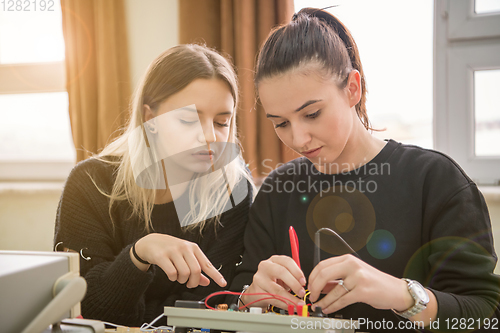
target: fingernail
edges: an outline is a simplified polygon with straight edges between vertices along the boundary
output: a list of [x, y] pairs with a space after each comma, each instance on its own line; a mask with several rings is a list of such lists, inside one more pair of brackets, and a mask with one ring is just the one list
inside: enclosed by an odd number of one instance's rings
[[301, 289], [298, 294], [299, 297], [304, 297], [306, 293], [304, 289]]
[[302, 277], [299, 281], [303, 287], [304, 285], [305, 287], [306, 281], [306, 279]]
[[316, 305], [314, 304], [312, 304], [311, 307], [312, 310], [314, 311], [316, 307]]
[[227, 284], [226, 280], [223, 278], [221, 278], [220, 282], [222, 282], [220, 283], [224, 285]]
[[305, 305], [306, 303], [305, 302], [301, 300], [302, 301], [298, 301], [297, 304], [301, 306]]

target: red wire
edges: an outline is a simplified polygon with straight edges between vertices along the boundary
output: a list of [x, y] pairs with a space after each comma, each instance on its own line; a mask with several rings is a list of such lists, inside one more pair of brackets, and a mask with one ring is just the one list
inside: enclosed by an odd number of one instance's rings
[[[286, 302], [290, 302], [297, 306], [297, 303], [294, 302], [283, 297], [279, 295], [268, 293], [247, 293], [247, 295], [255, 296], [259, 295], [272, 296], [270, 297], [256, 300], [246, 305], [247, 306], [256, 302], [267, 299], [275, 299], [279, 300], [288, 305], [289, 304]], [[228, 295], [239, 295], [242, 293], [227, 291], [222, 291], [218, 292], [215, 292], [209, 295], [205, 298], [205, 306], [210, 309], [215, 310], [217, 310], [216, 309], [208, 305], [208, 301], [211, 297], [219, 295], [227, 294]], [[238, 309], [243, 309], [245, 306], [240, 308]]]
[[[239, 310], [244, 309], [244, 308], [249, 306], [250, 305], [263, 300], [272, 299], [277, 299], [274, 297], [265, 297], [267, 298], [262, 298], [251, 302], [247, 304], [246, 305], [239, 308]], [[284, 302], [284, 303], [288, 305], [288, 304]], [[281, 299], [280, 301], [282, 301]]]
[[[291, 302], [295, 305], [297, 305], [298, 304], [281, 296], [275, 294], [267, 293], [248, 293], [248, 295], [258, 295], [273, 296], [265, 299], [270, 299], [272, 298], [277, 299], [287, 304], [286, 301]], [[208, 305], [208, 299], [214, 296], [223, 294], [236, 295], [240, 295], [240, 293], [227, 291], [223, 291], [219, 292], [216, 292], [211, 294], [205, 299], [205, 303], [206, 307], [210, 309], [214, 310], [216, 309]], [[258, 301], [260, 301], [263, 299], [259, 299], [251, 303], [252, 304]], [[245, 307], [241, 307], [240, 309], [241, 309]]]

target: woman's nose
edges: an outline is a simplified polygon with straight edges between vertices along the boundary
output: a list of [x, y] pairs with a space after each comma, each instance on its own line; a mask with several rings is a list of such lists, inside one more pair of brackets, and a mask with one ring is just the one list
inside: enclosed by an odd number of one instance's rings
[[307, 145], [311, 140], [311, 136], [309, 132], [305, 126], [302, 126], [298, 125], [296, 126], [292, 126], [292, 140], [293, 146], [301, 150], [302, 149], [307, 146]]
[[203, 126], [203, 127], [198, 138], [199, 142], [205, 143], [206, 142], [215, 142], [216, 140], [215, 129], [213, 125], [214, 124], [207, 124]]

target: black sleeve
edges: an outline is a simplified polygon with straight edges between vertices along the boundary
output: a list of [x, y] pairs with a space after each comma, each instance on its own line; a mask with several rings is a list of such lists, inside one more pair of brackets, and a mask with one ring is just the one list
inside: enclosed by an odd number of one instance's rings
[[[97, 319], [126, 325], [142, 322], [145, 310], [144, 293], [153, 279], [154, 274], [153, 269], [147, 272], [143, 272], [134, 265], [129, 256], [130, 244], [120, 244], [115, 236], [116, 228], [110, 218], [109, 211], [109, 200], [97, 190], [95, 183], [104, 191], [109, 191], [111, 187], [111, 172], [105, 172], [106, 167], [101, 162], [88, 160], [81, 163], [74, 168], [67, 181], [60, 200], [57, 212], [55, 228], [55, 244], [61, 243], [56, 250], [66, 248], [83, 254], [80, 259], [80, 272], [87, 282], [87, 292], [81, 304], [83, 317]], [[86, 261], [83, 257], [91, 258]]]
[[229, 290], [237, 292], [241, 292], [244, 285], [250, 285], [260, 262], [267, 259], [277, 253], [276, 246], [279, 241], [275, 236], [275, 220], [273, 217], [277, 210], [278, 206], [274, 207], [271, 193], [265, 189], [272, 187], [272, 176], [269, 176], [262, 185], [249, 212], [249, 219], [244, 236], [244, 251], [242, 263], [236, 270], [236, 275], [231, 284]]
[[[437, 223], [433, 229], [433, 238], [438, 240], [428, 260], [432, 267], [441, 271], [438, 277], [431, 286], [442, 287], [437, 289], [447, 292], [447, 297], [435, 291], [436, 298], [443, 306], [439, 307], [438, 318], [490, 318], [498, 306], [500, 291], [500, 277], [493, 273], [496, 265], [497, 259], [493, 246], [492, 230], [487, 207], [483, 197], [477, 188], [475, 184], [471, 184], [460, 191], [449, 200], [443, 208]], [[443, 235], [453, 238], [453, 242], [443, 241]], [[447, 302], [455, 303], [459, 306], [444, 306]], [[451, 283], [454, 277], [463, 283]], [[451, 248], [447, 243], [453, 243]]]
[[[421, 274], [415, 271], [418, 265], [411, 265], [426, 260], [430, 269], [426, 275], [424, 283], [430, 288], [435, 295], [438, 303], [438, 309], [437, 318], [442, 326], [448, 320], [458, 319], [475, 320], [493, 317], [498, 317], [498, 306], [500, 291], [500, 277], [493, 273], [497, 260], [493, 245], [492, 230], [487, 207], [482, 195], [474, 183], [470, 181], [449, 195], [435, 210], [430, 218], [431, 222], [428, 225], [428, 231], [423, 233], [429, 235], [430, 241], [412, 259], [407, 269], [408, 275]], [[427, 199], [432, 201], [432, 195]], [[427, 206], [433, 205], [429, 201]]]

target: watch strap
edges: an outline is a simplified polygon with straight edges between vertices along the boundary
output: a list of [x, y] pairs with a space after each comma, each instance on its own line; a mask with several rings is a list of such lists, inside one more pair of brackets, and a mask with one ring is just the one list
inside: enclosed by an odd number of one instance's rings
[[408, 283], [408, 291], [414, 300], [415, 304], [406, 310], [401, 312], [393, 309], [391, 310], [398, 315], [407, 319], [408, 319], [421, 312], [426, 309], [427, 305], [428, 304], [421, 303], [419, 299], [417, 299], [415, 294], [412, 292], [410, 287], [417, 282], [409, 279], [405, 278], [401, 279]]
[[393, 313], [394, 312], [398, 315], [407, 319], [408, 319], [421, 312], [426, 309], [426, 306], [416, 302], [413, 306], [406, 310], [402, 312], [397, 311], [393, 309]]

